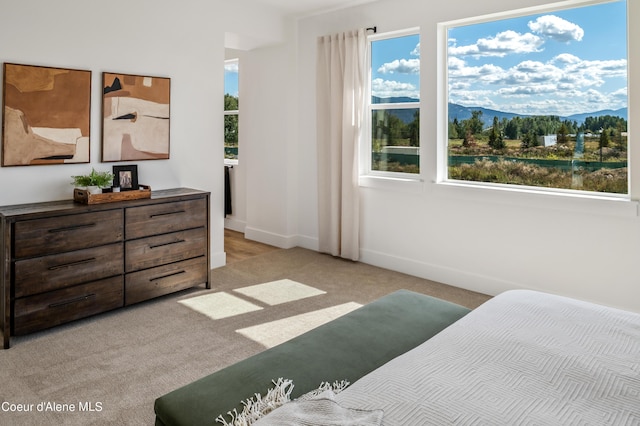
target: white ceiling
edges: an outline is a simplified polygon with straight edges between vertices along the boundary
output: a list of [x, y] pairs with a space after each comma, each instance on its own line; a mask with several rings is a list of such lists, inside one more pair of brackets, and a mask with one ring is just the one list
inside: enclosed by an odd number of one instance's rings
[[320, 13], [341, 9], [352, 6], [376, 1], [378, 0], [253, 0], [253, 1], [273, 7], [280, 10], [284, 15], [297, 17], [308, 16]]

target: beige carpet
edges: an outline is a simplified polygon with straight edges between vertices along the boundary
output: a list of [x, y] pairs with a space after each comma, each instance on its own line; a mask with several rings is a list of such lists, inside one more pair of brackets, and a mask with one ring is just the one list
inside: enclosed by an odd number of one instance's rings
[[[253, 303], [226, 292], [216, 292], [184, 299], [178, 302], [214, 320], [217, 320], [264, 309], [254, 303], [263, 303], [270, 306], [299, 301], [306, 298], [326, 294], [326, 292], [289, 279], [284, 279], [236, 289], [232, 291], [253, 299]], [[351, 302], [343, 304], [256, 325], [237, 330], [236, 332], [268, 348], [275, 346], [334, 319], [362, 306], [356, 303]]]
[[[20, 407], [33, 410], [25, 412], [0, 411], [0, 425], [150, 425], [154, 424], [153, 403], [158, 396], [262, 350], [271, 343], [261, 344], [239, 332], [263, 324], [303, 317], [310, 312], [320, 312], [320, 317], [328, 318], [332, 307], [350, 307], [367, 303], [397, 289], [405, 288], [449, 300], [472, 308], [487, 300], [487, 296], [358, 263], [341, 260], [297, 248], [288, 250], [278, 250], [212, 271], [213, 289], [199, 288], [186, 291], [23, 337], [12, 338], [12, 349], [0, 351], [0, 402], [8, 409]], [[274, 304], [247, 296], [238, 290], [281, 280], [290, 280], [315, 289], [321, 293], [291, 301]], [[215, 319], [184, 303], [191, 298], [222, 293], [260, 308], [243, 312], [229, 312]]]
[[362, 306], [354, 302], [347, 303], [289, 317], [237, 330], [238, 333], [262, 345], [267, 348], [273, 347], [277, 345], [348, 313]]
[[178, 301], [182, 304], [214, 320], [222, 319], [263, 309], [262, 307], [233, 295], [225, 292], [217, 292], [198, 296]]
[[289, 279], [283, 279], [266, 283], [235, 289], [234, 291], [242, 294], [248, 297], [259, 300], [269, 305], [275, 305], [285, 303], [319, 295], [326, 294], [326, 292]]

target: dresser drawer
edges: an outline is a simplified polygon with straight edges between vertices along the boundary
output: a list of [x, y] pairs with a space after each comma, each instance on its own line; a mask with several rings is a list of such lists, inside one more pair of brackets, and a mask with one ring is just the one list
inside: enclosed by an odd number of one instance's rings
[[197, 258], [132, 273], [126, 275], [125, 282], [125, 305], [129, 305], [191, 287], [208, 282], [208, 267], [206, 258]]
[[14, 307], [14, 334], [18, 335], [44, 329], [74, 320], [110, 310], [123, 306], [123, 280], [122, 276], [107, 279], [19, 299], [16, 299]]
[[126, 242], [126, 248], [125, 271], [130, 272], [145, 269], [192, 258], [205, 256], [207, 248], [207, 237], [205, 228], [198, 228], [150, 237]]
[[123, 213], [122, 209], [103, 211], [61, 216], [16, 222], [14, 231], [15, 239], [14, 254], [16, 258], [30, 257], [70, 251], [122, 241], [123, 237]]
[[202, 227], [206, 227], [208, 211], [205, 198], [198, 199], [136, 207], [126, 208], [126, 239], [132, 239], [139, 238], [163, 233], [167, 233], [191, 228]]
[[15, 261], [15, 297], [22, 297], [67, 287], [86, 282], [122, 274], [124, 253], [123, 252], [123, 243], [117, 243], [98, 247]]

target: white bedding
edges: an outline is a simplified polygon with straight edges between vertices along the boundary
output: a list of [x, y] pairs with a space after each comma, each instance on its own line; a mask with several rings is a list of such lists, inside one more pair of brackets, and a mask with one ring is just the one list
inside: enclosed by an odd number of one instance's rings
[[336, 396], [336, 401], [346, 407], [384, 411], [383, 425], [640, 425], [640, 315], [566, 298], [525, 290], [517, 290], [504, 293], [492, 299], [420, 346], [393, 360], [364, 377]]

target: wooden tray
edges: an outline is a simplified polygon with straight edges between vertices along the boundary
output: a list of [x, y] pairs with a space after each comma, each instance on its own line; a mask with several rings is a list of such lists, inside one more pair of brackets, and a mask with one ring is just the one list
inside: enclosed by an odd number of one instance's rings
[[114, 202], [131, 200], [149, 198], [151, 197], [151, 187], [147, 185], [139, 185], [140, 190], [135, 190], [107, 193], [90, 194], [88, 190], [76, 188], [74, 190], [74, 201], [85, 204], [100, 204]]

